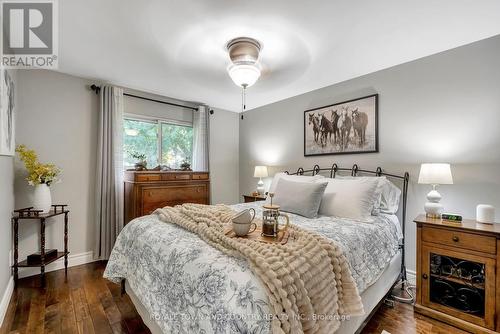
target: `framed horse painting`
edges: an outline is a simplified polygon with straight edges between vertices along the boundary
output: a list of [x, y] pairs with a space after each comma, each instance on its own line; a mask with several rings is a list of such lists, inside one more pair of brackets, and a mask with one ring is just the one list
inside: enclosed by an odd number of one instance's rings
[[309, 156], [339, 154], [372, 153], [378, 151], [378, 94], [368, 96], [309, 110], [304, 111], [304, 156]]

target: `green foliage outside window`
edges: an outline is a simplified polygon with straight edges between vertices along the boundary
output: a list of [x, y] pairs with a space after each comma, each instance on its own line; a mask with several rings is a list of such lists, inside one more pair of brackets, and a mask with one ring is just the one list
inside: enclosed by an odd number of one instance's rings
[[162, 123], [162, 164], [178, 170], [183, 161], [187, 160], [190, 164], [192, 160], [192, 154], [193, 132], [192, 127], [182, 126], [172, 124]]
[[158, 123], [125, 119], [124, 122], [124, 140], [123, 144], [124, 148], [124, 166], [129, 167], [133, 166], [139, 160], [131, 156], [135, 153], [145, 154], [148, 168], [153, 168], [158, 165]]
[[[146, 155], [147, 168], [153, 168], [160, 164], [158, 160], [159, 156], [159, 150], [161, 150], [161, 165], [166, 165], [173, 169], [178, 169], [183, 161], [187, 160], [190, 164], [192, 160], [193, 132], [192, 127], [154, 121], [145, 121], [128, 119], [124, 119], [124, 166], [127, 168], [133, 167], [138, 160], [134, 155], [141, 154]], [[162, 138], [160, 147], [158, 140], [160, 128]]]

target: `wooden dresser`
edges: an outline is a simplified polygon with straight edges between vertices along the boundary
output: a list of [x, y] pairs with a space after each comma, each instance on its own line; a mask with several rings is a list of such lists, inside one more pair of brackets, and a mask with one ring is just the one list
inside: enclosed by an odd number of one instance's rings
[[414, 220], [417, 225], [417, 296], [415, 311], [474, 333], [492, 333], [500, 331], [500, 224], [493, 225], [478, 223], [473, 220], [465, 220], [460, 223], [444, 221], [440, 219], [431, 219], [421, 215]]
[[164, 172], [160, 171], [125, 171], [124, 180], [124, 218], [125, 224], [135, 218], [152, 213], [155, 209], [167, 206], [171, 206], [188, 203], [210, 204], [209, 196], [210, 184], [208, 172], [195, 172], [173, 171]]

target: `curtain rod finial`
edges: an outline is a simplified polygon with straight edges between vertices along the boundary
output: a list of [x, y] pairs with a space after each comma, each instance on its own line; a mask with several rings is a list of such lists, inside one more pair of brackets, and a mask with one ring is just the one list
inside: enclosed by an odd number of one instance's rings
[[97, 94], [99, 94], [101, 88], [98, 86], [94, 84], [93, 83], [90, 87], [90, 89], [96, 93]]

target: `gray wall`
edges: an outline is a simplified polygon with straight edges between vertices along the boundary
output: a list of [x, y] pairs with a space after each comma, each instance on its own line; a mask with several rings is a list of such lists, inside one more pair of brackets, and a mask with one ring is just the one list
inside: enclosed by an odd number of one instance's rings
[[[414, 184], [418, 177], [419, 165], [423, 162], [451, 162], [455, 185], [440, 187], [446, 211], [456, 212], [470, 218], [475, 218], [475, 206], [479, 203], [489, 203], [497, 206], [497, 220], [500, 221], [500, 132], [497, 128], [500, 124], [500, 36], [489, 39], [314, 91], [246, 112], [240, 124], [240, 192], [247, 193], [256, 188], [256, 180], [252, 177], [254, 165], [273, 165], [272, 171], [302, 167], [312, 167], [316, 162], [323, 166], [330, 166], [333, 162], [347, 166], [357, 163], [367, 169], [381, 166], [387, 171], [398, 173], [409, 171], [411, 176], [407, 230], [408, 269], [415, 270], [415, 227], [411, 220], [422, 211], [426, 193], [430, 190], [428, 186]], [[305, 110], [368, 95], [379, 92], [379, 141], [380, 153], [313, 157], [303, 157], [303, 114]]]
[[[98, 106], [98, 97], [86, 88], [90, 81], [55, 72], [42, 70], [20, 70], [18, 74], [19, 78], [19, 105], [16, 125], [16, 144], [23, 144], [35, 150], [41, 162], [51, 162], [62, 168], [62, 182], [51, 186], [53, 203], [65, 203], [70, 205], [69, 250], [73, 255], [91, 251], [93, 246], [94, 193], [96, 160], [95, 158]], [[28, 186], [24, 179], [26, 172], [23, 164], [16, 158], [15, 204], [17, 208], [31, 205], [33, 187]], [[38, 225], [27, 223], [20, 227], [20, 259], [38, 249]], [[63, 249], [63, 224], [58, 217], [57, 221], [47, 224], [47, 245]]]
[[[16, 142], [35, 149], [41, 161], [52, 162], [63, 169], [62, 182], [52, 186], [53, 203], [63, 202], [71, 205], [69, 247], [73, 255], [92, 251], [94, 236], [94, 213], [95, 155], [98, 111], [99, 105], [98, 97], [87, 88], [93, 81], [52, 71], [38, 70], [20, 70], [19, 75], [19, 103], [17, 121]], [[216, 202], [236, 202], [238, 197], [238, 120], [236, 114], [218, 109], [211, 121], [210, 155], [212, 182], [224, 185], [212, 187], [212, 199]], [[15, 204], [17, 208], [31, 204], [32, 187], [27, 185], [24, 179], [26, 172], [21, 162], [16, 158]], [[20, 230], [20, 258], [37, 250], [38, 232], [35, 224], [25, 224]], [[151, 107], [162, 117], [160, 105], [147, 101], [125, 98], [125, 111], [148, 114], [143, 111]], [[59, 223], [49, 223], [47, 229], [47, 243], [59, 248], [63, 245], [62, 232], [63, 224]], [[184, 117], [168, 108], [164, 108], [166, 118]], [[192, 117], [192, 113], [188, 113], [185, 120], [189, 121]], [[226, 180], [231, 180], [231, 185], [223, 184]], [[225, 134], [226, 129], [231, 129], [231, 133]]]
[[210, 141], [209, 145], [210, 153], [209, 161], [211, 174], [211, 200], [212, 204], [224, 203], [227, 204], [239, 203], [239, 192], [238, 188], [239, 178], [239, 115], [236, 113], [219, 109], [214, 109], [214, 114], [210, 116]]
[[[2, 298], [6, 290], [11, 274], [10, 261], [12, 233], [10, 220], [12, 212], [14, 209], [14, 180], [13, 157], [7, 156], [0, 156], [0, 240], [0, 301]], [[15, 96], [14, 103], [14, 112], [18, 112], [18, 86], [17, 74], [16, 71], [9, 71], [9, 73], [14, 82], [15, 87], [14, 96]]]

